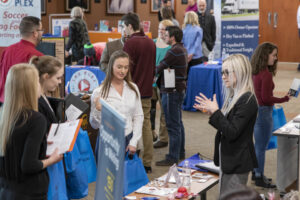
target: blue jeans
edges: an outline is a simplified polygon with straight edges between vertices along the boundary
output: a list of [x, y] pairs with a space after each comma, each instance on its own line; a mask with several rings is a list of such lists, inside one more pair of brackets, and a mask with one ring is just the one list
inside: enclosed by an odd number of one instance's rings
[[273, 122], [272, 115], [273, 111], [273, 107], [271, 106], [259, 106], [258, 109], [258, 115], [254, 128], [255, 148], [256, 155], [258, 162], [258, 168], [255, 168], [255, 175], [257, 176], [261, 176], [264, 174], [265, 154], [269, 141], [272, 135]]
[[165, 119], [169, 137], [169, 154], [166, 155], [166, 159], [174, 162], [178, 162], [179, 158], [180, 157], [184, 157], [185, 155], [185, 151], [184, 147], [185, 141], [185, 136], [184, 127], [182, 121], [182, 113], [181, 109], [184, 97], [184, 92], [173, 92], [171, 93], [162, 93], [162, 104], [165, 115]]

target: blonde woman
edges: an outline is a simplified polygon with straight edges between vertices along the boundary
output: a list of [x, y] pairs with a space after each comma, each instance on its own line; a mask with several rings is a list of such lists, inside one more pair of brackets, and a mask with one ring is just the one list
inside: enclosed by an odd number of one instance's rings
[[66, 46], [66, 49], [65, 54], [67, 58], [69, 55], [69, 50], [72, 49], [72, 60], [73, 62], [78, 61], [84, 58], [84, 54], [83, 49], [84, 49], [84, 45], [90, 42], [86, 23], [83, 19], [84, 14], [82, 8], [81, 8], [77, 6], [71, 9], [71, 16], [72, 20], [69, 25], [69, 40]]
[[185, 15], [183, 27], [183, 43], [188, 52], [188, 62], [187, 77], [189, 72], [190, 67], [197, 65], [202, 63], [202, 47], [203, 31], [199, 24], [197, 15], [194, 11], [190, 11], [185, 14]]
[[0, 199], [18, 200], [41, 199], [47, 199], [47, 195], [49, 180], [48, 174], [46, 168], [62, 159], [62, 155], [59, 155], [57, 149], [50, 157], [46, 158], [46, 149], [47, 145], [46, 138], [46, 121], [43, 115], [38, 112], [38, 99], [40, 95], [40, 90], [38, 72], [34, 66], [27, 64], [16, 64], [9, 70], [5, 86], [5, 102], [1, 108], [0, 115], [0, 192]]
[[[154, 148], [160, 148], [168, 146], [168, 135], [163, 109], [161, 104], [161, 100], [159, 88], [158, 88], [156, 83], [154, 83], [153, 86], [153, 95], [151, 101], [151, 108], [150, 115], [152, 132], [153, 136], [153, 140], [156, 141], [159, 137], [159, 141], [158, 141], [154, 144]], [[156, 66], [158, 66], [165, 56], [168, 50], [171, 49], [171, 46], [165, 43], [164, 38], [167, 26], [173, 26], [174, 24], [169, 20], [164, 20], [159, 23], [158, 34], [158, 38], [154, 39], [154, 40], [156, 47]], [[160, 104], [161, 112], [160, 121], [159, 136], [155, 133], [155, 126], [156, 106], [158, 100]], [[156, 75], [156, 80], [158, 76], [159, 75]]]
[[206, 96], [200, 93], [200, 96], [196, 96], [196, 103], [193, 107], [199, 110], [206, 109], [210, 115], [209, 122], [213, 127], [217, 129], [217, 133], [215, 139], [214, 163], [221, 168], [220, 195], [247, 184], [248, 176], [250, 171], [257, 167], [257, 163], [253, 141], [253, 131], [258, 109], [258, 106], [254, 91], [252, 80], [252, 74], [251, 65], [247, 57], [241, 54], [235, 54], [225, 59], [222, 68], [222, 74], [224, 93], [224, 104], [220, 110], [216, 99], [216, 95], [213, 96], [213, 100], [208, 99]]

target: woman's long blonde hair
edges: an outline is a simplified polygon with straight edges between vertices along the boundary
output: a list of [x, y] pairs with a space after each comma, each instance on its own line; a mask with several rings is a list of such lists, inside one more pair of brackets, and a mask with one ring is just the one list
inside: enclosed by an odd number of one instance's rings
[[7, 75], [5, 86], [5, 96], [4, 103], [0, 110], [0, 155], [5, 155], [5, 151], [6, 145], [10, 137], [15, 126], [17, 121], [21, 115], [24, 115], [24, 123], [28, 117], [26, 110], [31, 110], [38, 111], [38, 91], [39, 83], [38, 85], [39, 78], [37, 69], [32, 65], [23, 63], [12, 66]]
[[233, 84], [233, 76], [234, 74], [236, 78], [236, 82], [233, 87], [229, 88], [226, 88], [223, 84], [223, 96], [224, 102], [222, 107], [222, 111], [225, 115], [228, 114], [240, 97], [247, 92], [249, 92], [253, 95], [255, 96], [254, 94], [254, 90], [252, 78], [252, 70], [251, 65], [248, 58], [245, 56], [241, 54], [233, 54], [226, 59], [224, 60], [222, 68], [227, 68], [230, 73], [228, 74], [228, 78], [232, 86]]
[[194, 11], [190, 11], [186, 13], [185, 12], [184, 22], [182, 26], [184, 28], [185, 28], [187, 24], [191, 24], [193, 26], [200, 26], [198, 18], [198, 16]]

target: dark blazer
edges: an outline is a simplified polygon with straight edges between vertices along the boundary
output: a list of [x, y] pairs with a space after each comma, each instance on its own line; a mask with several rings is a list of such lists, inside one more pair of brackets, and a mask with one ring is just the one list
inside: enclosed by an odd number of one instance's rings
[[241, 96], [229, 113], [225, 117], [220, 110], [219, 110], [212, 114], [209, 120], [209, 123], [218, 130], [215, 139], [215, 144], [214, 161], [215, 165], [219, 166], [219, 145], [221, 142], [221, 168], [223, 173], [228, 174], [245, 173], [250, 171], [254, 168], [258, 167], [254, 146], [253, 141], [253, 133], [254, 125], [256, 120], [258, 108], [257, 102], [254, 94], [247, 92]]
[[208, 50], [212, 51], [212, 50], [214, 47], [216, 39], [216, 24], [214, 16], [209, 13], [209, 11], [206, 11], [203, 17], [198, 11], [197, 15], [198, 14], [199, 23], [201, 27], [203, 30], [203, 40], [207, 46]]
[[42, 96], [41, 96], [38, 101], [38, 108], [39, 112], [43, 114], [45, 117], [47, 121], [47, 135], [51, 125], [53, 123], [57, 123], [58, 121], [56, 117], [54, 112], [51, 109], [48, 104]]
[[107, 41], [106, 46], [102, 53], [100, 61], [100, 69], [106, 73], [107, 73], [108, 69], [108, 66], [109, 60], [111, 56], [114, 52], [118, 50], [122, 50], [124, 45], [123, 46], [123, 41], [122, 43], [121, 39], [116, 39], [118, 40], [114, 40], [110, 42], [108, 42]]

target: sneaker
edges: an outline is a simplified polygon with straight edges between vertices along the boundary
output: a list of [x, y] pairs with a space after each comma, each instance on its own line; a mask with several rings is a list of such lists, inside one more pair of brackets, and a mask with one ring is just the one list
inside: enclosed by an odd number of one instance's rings
[[176, 163], [177, 165], [178, 163], [171, 160], [166, 159], [164, 160], [163, 160], [156, 162], [156, 166], [171, 166]]
[[168, 142], [165, 142], [159, 141], [155, 143], [153, 147], [156, 148], [160, 148], [167, 147], [168, 146]]
[[255, 181], [255, 185], [260, 187], [267, 188], [276, 188], [276, 185], [273, 184], [264, 178], [264, 176], [260, 176], [262, 177], [256, 177]]
[[145, 170], [147, 174], [152, 173], [152, 168], [150, 167], [144, 166]]

